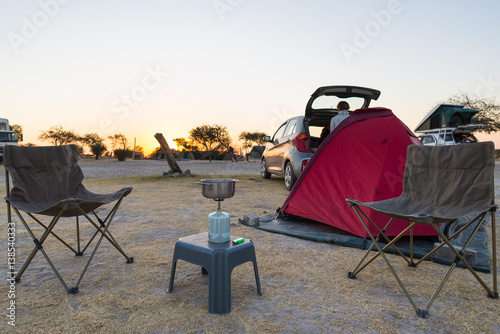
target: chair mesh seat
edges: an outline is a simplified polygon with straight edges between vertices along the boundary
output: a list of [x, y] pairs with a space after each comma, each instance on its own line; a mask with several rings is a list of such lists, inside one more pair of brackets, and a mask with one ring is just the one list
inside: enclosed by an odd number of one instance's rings
[[4, 166], [12, 178], [14, 186], [10, 193], [8, 200], [13, 207], [25, 212], [53, 216], [63, 210], [62, 217], [68, 217], [81, 215], [79, 207], [86, 213], [90, 212], [102, 205], [111, 203], [127, 195], [133, 190], [130, 186], [109, 194], [96, 194], [87, 190], [82, 183], [84, 176], [78, 162], [78, 153], [76, 145], [66, 145], [64, 146], [42, 147], [7, 147], [4, 153]]

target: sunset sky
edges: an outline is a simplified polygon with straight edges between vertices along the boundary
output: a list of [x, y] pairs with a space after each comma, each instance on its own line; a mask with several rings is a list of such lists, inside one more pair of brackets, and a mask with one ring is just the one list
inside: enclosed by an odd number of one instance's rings
[[[227, 127], [234, 142], [242, 131], [264, 131], [271, 135], [281, 122], [292, 116], [303, 114], [308, 97], [319, 86], [349, 84], [379, 89], [382, 93], [380, 99], [371, 105], [389, 107], [411, 130], [438, 103], [461, 91], [496, 98], [500, 103], [500, 18], [500, 1], [412, 0], [392, 1], [202, 0], [105, 0], [0, 0], [0, 117], [23, 126], [24, 142], [42, 144], [37, 138], [42, 131], [59, 124], [80, 134], [96, 132], [105, 137], [121, 132], [133, 143], [134, 138], [148, 153], [158, 146], [154, 134], [161, 131], [173, 146], [172, 138], [187, 137], [190, 129], [203, 124], [219, 124]], [[500, 136], [481, 136], [482, 140], [494, 140], [500, 149]]]

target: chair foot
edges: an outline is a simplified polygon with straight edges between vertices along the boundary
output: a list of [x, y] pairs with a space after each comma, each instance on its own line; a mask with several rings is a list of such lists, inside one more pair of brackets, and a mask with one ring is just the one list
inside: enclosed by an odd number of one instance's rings
[[132, 257], [130, 257], [127, 261], [126, 263], [134, 263], [134, 258]]
[[412, 261], [407, 265], [412, 268], [416, 268], [417, 266], [417, 264], [416, 264]]
[[21, 278], [15, 278], [15, 282], [17, 283], [21, 282]]
[[357, 278], [356, 275], [354, 275], [350, 270], [347, 275], [347, 277], [351, 279], [355, 279]]
[[79, 289], [78, 291], [78, 287], [73, 287], [75, 288], [70, 288], [68, 291], [69, 294], [74, 294], [78, 293]]
[[83, 252], [78, 252], [74, 254], [76, 255], [74, 256], [83, 256]]
[[494, 293], [493, 296], [488, 293], [487, 296], [491, 299], [498, 299], [498, 293]]
[[429, 314], [427, 310], [417, 309], [419, 310], [415, 313], [417, 313], [418, 317], [422, 318], [426, 318], [429, 317]]

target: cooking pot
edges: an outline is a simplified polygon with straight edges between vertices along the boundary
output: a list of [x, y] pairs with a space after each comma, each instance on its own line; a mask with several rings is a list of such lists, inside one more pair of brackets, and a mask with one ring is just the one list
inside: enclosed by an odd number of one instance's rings
[[202, 195], [207, 198], [211, 198], [215, 199], [220, 198], [229, 198], [234, 196], [235, 188], [235, 184], [239, 180], [231, 179], [202, 179], [201, 182], [196, 182], [197, 184], [202, 185]]

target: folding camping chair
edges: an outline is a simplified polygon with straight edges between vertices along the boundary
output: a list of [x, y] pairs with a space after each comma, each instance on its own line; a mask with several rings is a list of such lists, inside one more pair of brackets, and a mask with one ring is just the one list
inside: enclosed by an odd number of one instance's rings
[[[6, 172], [6, 179], [8, 222], [11, 227], [11, 206], [33, 240], [35, 246], [27, 259], [15, 277], [17, 283], [39, 250], [40, 251], [68, 293], [74, 294], [78, 292], [78, 287], [104, 237], [126, 258], [127, 263], [133, 263], [133, 258], [126, 255], [109, 230], [110, 225], [124, 197], [133, 190], [130, 186], [113, 193], [104, 195], [91, 193], [81, 183], [84, 177], [81, 169], [78, 165], [78, 151], [75, 145], [47, 147], [27, 147], [5, 146], [4, 157], [4, 164]], [[49, 257], [42, 245], [47, 242], [49, 235], [53, 236], [78, 256], [82, 255], [98, 234], [99, 236], [90, 256], [83, 269], [74, 287], [69, 288]], [[61, 217], [76, 217], [76, 249], [55, 233], [54, 229]], [[80, 243], [80, 216], [85, 217], [96, 230], [85, 245]], [[40, 224], [44, 231], [40, 238], [36, 238], [34, 231], [20, 212], [23, 212], [33, 220], [32, 225]], [[103, 220], [99, 217], [95, 210], [101, 206], [113, 202], [117, 202]], [[48, 216], [52, 217], [50, 222], [47, 226], [36, 215]], [[12, 178], [14, 188], [10, 189], [9, 174]], [[94, 215], [95, 219], [90, 218], [90, 212]]]
[[[450, 146], [422, 146], [412, 145], [408, 147], [406, 164], [403, 183], [403, 192], [400, 197], [374, 202], [365, 203], [352, 199], [347, 199], [348, 204], [352, 207], [371, 238], [373, 244], [353, 271], [348, 273], [348, 278], [354, 278], [380, 254], [397, 281], [419, 317], [426, 318], [430, 307], [454, 269], [460, 262], [468, 269], [492, 299], [498, 298], [497, 285], [496, 252], [496, 233], [495, 212], [497, 207], [494, 203], [494, 146], [492, 141], [474, 144]], [[424, 309], [418, 308], [384, 253], [390, 247], [395, 248], [411, 267], [415, 267], [444, 245], [447, 245], [456, 257], [442, 281]], [[488, 287], [464, 258], [466, 250], [477, 232], [483, 224], [488, 214], [491, 215], [492, 245], [493, 288]], [[442, 243], [418, 261], [414, 263], [413, 254], [413, 228], [418, 224], [428, 224], [436, 231]], [[474, 217], [462, 228], [448, 238], [440, 230], [439, 224], [449, 222], [465, 216]], [[380, 229], [365, 213], [361, 206], [391, 217], [384, 229]], [[408, 220], [408, 226], [398, 235], [391, 240], [385, 235], [394, 219]], [[459, 249], [451, 243], [451, 239], [470, 226], [474, 226], [473, 231], [463, 247]], [[409, 231], [410, 235], [410, 258], [405, 257], [394, 244]], [[368, 260], [368, 255], [375, 246], [377, 252]], [[380, 246], [379, 241], [387, 242]]]

